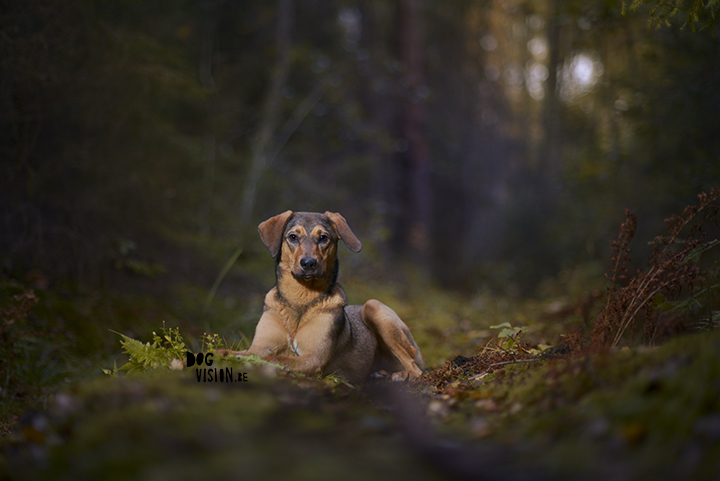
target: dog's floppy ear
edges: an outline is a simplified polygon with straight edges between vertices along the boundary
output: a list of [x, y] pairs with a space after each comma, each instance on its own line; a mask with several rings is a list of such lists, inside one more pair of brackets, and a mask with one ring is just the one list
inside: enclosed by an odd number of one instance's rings
[[354, 234], [348, 225], [344, 217], [340, 213], [325, 212], [325, 216], [333, 223], [336, 231], [341, 239], [351, 251], [357, 253], [362, 249], [362, 244], [358, 238]]
[[261, 239], [264, 244], [274, 258], [278, 255], [282, 241], [283, 232], [288, 220], [292, 217], [294, 211], [288, 210], [265, 221], [258, 225], [258, 229]]

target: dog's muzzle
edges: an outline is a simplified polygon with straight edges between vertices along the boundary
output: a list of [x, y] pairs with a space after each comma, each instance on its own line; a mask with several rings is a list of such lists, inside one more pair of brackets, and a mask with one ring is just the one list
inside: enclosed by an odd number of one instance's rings
[[314, 271], [318, 264], [317, 259], [310, 257], [305, 257], [300, 260], [300, 265], [303, 270], [303, 271], [308, 272]]
[[312, 257], [305, 257], [299, 260], [300, 268], [297, 272], [293, 272], [293, 276], [297, 279], [303, 279], [307, 280], [322, 277], [322, 273], [317, 271], [318, 265], [318, 260]]

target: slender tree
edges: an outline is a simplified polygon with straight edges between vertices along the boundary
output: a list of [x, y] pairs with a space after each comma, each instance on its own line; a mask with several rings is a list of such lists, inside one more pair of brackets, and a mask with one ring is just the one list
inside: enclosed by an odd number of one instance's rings
[[399, 57], [406, 70], [403, 82], [406, 89], [403, 98], [400, 130], [404, 147], [399, 154], [406, 167], [407, 193], [407, 212], [410, 222], [407, 241], [414, 254], [426, 260], [430, 253], [431, 206], [430, 165], [430, 158], [426, 132], [426, 115], [423, 92], [426, 88], [424, 69], [424, 44], [422, 27], [421, 0], [398, 0], [398, 35]]

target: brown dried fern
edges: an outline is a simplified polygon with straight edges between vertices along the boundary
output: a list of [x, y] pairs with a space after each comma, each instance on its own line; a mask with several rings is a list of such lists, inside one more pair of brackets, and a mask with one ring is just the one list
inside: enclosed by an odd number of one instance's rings
[[[703, 193], [698, 196], [699, 202], [697, 206], [687, 206], [681, 216], [675, 215], [666, 220], [669, 235], [655, 237], [653, 251], [649, 258], [647, 271], [638, 270], [635, 275], [627, 281], [626, 268], [630, 251], [629, 244], [635, 234], [636, 216], [626, 209], [626, 220], [622, 225], [618, 240], [612, 242], [612, 268], [605, 306], [598, 316], [592, 334], [592, 345], [594, 349], [615, 348], [632, 327], [640, 314], [644, 314], [646, 336], [652, 339], [659, 314], [652, 303], [660, 293], [666, 297], [677, 297], [683, 292], [690, 292], [701, 284], [704, 278], [698, 263], [700, 254], [719, 244], [717, 240], [706, 242], [703, 227], [708, 221], [718, 225], [720, 208], [715, 201], [720, 197], [720, 191], [713, 189], [709, 194]], [[687, 232], [684, 238], [679, 237], [683, 232]], [[618, 285], [626, 280], [624, 287]]]

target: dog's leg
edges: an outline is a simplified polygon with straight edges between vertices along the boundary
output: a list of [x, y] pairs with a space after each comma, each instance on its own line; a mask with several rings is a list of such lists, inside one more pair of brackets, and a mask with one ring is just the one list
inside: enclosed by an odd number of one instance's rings
[[[262, 359], [266, 361], [278, 364], [290, 370], [308, 375], [318, 375], [322, 374], [323, 364], [318, 358], [311, 355], [299, 356], [277, 355], [261, 355]], [[242, 351], [222, 350], [215, 351], [220, 356], [232, 355], [235, 356], [254, 355], [250, 348]]]
[[286, 349], [287, 347], [287, 335], [280, 322], [275, 316], [272, 310], [268, 310], [263, 313], [256, 327], [255, 334], [250, 348], [240, 351], [222, 349], [215, 352], [220, 356], [233, 355], [233, 356], [244, 355], [251, 355], [256, 354], [262, 357], [274, 355]]
[[424, 364], [419, 348], [407, 326], [391, 308], [376, 300], [372, 299], [366, 302], [363, 306], [361, 315], [365, 324], [377, 333], [379, 342], [383, 342], [405, 369], [411, 378], [416, 378], [421, 375]]
[[223, 357], [228, 355], [237, 356], [248, 355], [247, 350], [239, 351], [232, 350], [226, 349], [220, 349], [214, 352], [219, 356]]
[[316, 359], [311, 356], [295, 356], [280, 355], [276, 356], [267, 356], [263, 357], [263, 360], [278, 364], [292, 371], [310, 376], [318, 376], [322, 374], [323, 369], [323, 365]]

